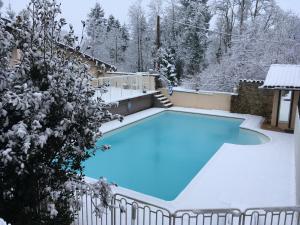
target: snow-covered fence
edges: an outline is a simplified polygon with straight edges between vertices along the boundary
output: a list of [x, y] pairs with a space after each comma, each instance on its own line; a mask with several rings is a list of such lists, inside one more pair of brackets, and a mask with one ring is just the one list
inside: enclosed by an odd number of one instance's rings
[[299, 225], [299, 218], [300, 208], [298, 207], [285, 207], [283, 208], [258, 208], [250, 209], [246, 210], [243, 214], [243, 218], [242, 225]]
[[167, 225], [171, 225], [172, 221], [171, 220], [171, 215], [170, 211], [164, 208], [135, 199], [122, 195], [118, 194], [114, 196], [113, 205], [118, 206], [113, 209], [113, 221], [112, 219], [114, 225]]
[[103, 100], [107, 102], [117, 101], [123, 99], [134, 97], [141, 95], [144, 93], [155, 90], [155, 76], [150, 75], [138, 74], [128, 74], [124, 75], [117, 74], [108, 76], [104, 77], [101, 77], [93, 80], [93, 85], [97, 87], [106, 87], [106, 93], [97, 93], [98, 97], [102, 97]]
[[236, 209], [211, 209], [207, 210], [205, 209], [202, 209], [198, 210], [180, 210], [176, 211], [173, 215], [173, 224], [171, 225], [240, 225], [241, 219], [241, 214], [240, 210]]
[[97, 199], [91, 197], [91, 193], [87, 193], [80, 196], [80, 209], [77, 213], [74, 223], [71, 225], [171, 225], [171, 215], [170, 211], [164, 208], [148, 203], [141, 201], [123, 195], [115, 194], [112, 201], [112, 206], [105, 209], [105, 211], [100, 214], [96, 214], [95, 207], [97, 204]]
[[243, 212], [238, 209], [194, 209], [178, 210], [173, 213], [165, 208], [120, 194], [116, 194], [113, 198], [112, 203], [112, 207], [108, 208], [97, 218], [93, 209], [93, 204], [90, 200], [89, 196], [82, 196], [81, 209], [78, 213], [75, 221], [73, 225], [300, 225], [299, 215], [300, 211], [300, 207], [265, 208], [256, 208], [248, 209]]

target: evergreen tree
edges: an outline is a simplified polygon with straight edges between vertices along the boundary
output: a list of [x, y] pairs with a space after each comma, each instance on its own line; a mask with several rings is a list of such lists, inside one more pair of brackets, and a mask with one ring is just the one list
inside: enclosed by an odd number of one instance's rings
[[180, 44], [180, 54], [182, 54], [184, 58], [185, 64], [185, 70], [187, 74], [193, 75], [198, 73], [204, 69], [206, 65], [205, 59], [205, 55], [207, 47], [207, 30], [209, 27], [209, 23], [211, 16], [207, 4], [207, 0], [180, 0], [181, 5], [182, 17], [181, 21], [183, 25], [181, 28], [183, 32], [181, 36], [182, 40]]
[[126, 52], [126, 51], [128, 48], [130, 37], [130, 35], [127, 27], [125, 24], [121, 27], [122, 39], [122, 51], [125, 52]]
[[[73, 221], [74, 213], [71, 208], [75, 206], [76, 200], [74, 195], [73, 184], [83, 180], [83, 171], [82, 162], [94, 154], [96, 140], [101, 134], [99, 128], [103, 122], [115, 118], [107, 110], [107, 106], [99, 99], [93, 99], [95, 91], [91, 84], [91, 77], [88, 73], [88, 68], [80, 60], [73, 57], [64, 50], [56, 46], [56, 42], [65, 23], [64, 19], [56, 20], [60, 10], [56, 2], [47, 0], [31, 0], [28, 10], [23, 12], [12, 25], [11, 33], [6, 31], [6, 27], [0, 19], [0, 160], [0, 218], [14, 225], [47, 225], [52, 224], [69, 225]], [[21, 57], [19, 65], [13, 65], [10, 58], [13, 49], [19, 49]], [[110, 198], [109, 191], [101, 194], [101, 207], [107, 206]], [[73, 45], [76, 39], [71, 33], [65, 36], [65, 43]], [[110, 189], [102, 180], [98, 185], [106, 190]]]
[[102, 56], [103, 44], [104, 43], [107, 26], [106, 23], [108, 22], [106, 21], [104, 11], [99, 3], [98, 4], [97, 2], [88, 15], [88, 17], [86, 25], [86, 32], [88, 37], [87, 42], [87, 46], [88, 44], [90, 48], [90, 52], [93, 57], [101, 57]]
[[124, 54], [127, 48], [127, 43], [125, 43], [129, 40], [125, 40], [123, 35], [127, 35], [123, 32], [125, 32], [124, 28], [121, 27], [120, 22], [111, 15], [108, 19], [107, 28], [106, 38], [105, 41], [106, 51], [108, 51], [108, 55], [109, 59], [110, 62], [117, 66], [121, 64], [120, 63], [124, 62]]
[[177, 84], [177, 74], [175, 65], [175, 61], [174, 52], [172, 49], [168, 49], [160, 48], [158, 51], [158, 56], [157, 60], [159, 65], [159, 71], [160, 75], [164, 77], [170, 82], [172, 86], [176, 86]]

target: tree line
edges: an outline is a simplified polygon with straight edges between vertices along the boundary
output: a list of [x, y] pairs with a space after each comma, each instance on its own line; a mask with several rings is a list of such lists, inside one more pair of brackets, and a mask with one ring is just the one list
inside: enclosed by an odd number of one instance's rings
[[[197, 87], [203, 89], [213, 90], [232, 91], [239, 79], [263, 79], [270, 65], [276, 63], [286, 63], [295, 64], [300, 63], [300, 18], [292, 13], [283, 11], [274, 0], [215, 0], [209, 3], [205, 0], [172, 0], [168, 1], [152, 0], [146, 9], [139, 0], [129, 7], [129, 24], [121, 26], [119, 21], [112, 16], [105, 20], [103, 8], [97, 3], [88, 15], [86, 33], [85, 44], [90, 46], [90, 54], [114, 64], [121, 70], [133, 72], [154, 69], [179, 84], [193, 88]], [[160, 33], [157, 32], [157, 16], [160, 16]], [[156, 39], [159, 33], [160, 39], [159, 46]]]

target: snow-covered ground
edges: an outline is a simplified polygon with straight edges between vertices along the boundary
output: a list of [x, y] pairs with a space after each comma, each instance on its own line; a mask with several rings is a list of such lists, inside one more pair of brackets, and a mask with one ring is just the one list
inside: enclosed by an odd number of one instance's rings
[[106, 103], [115, 102], [131, 98], [133, 98], [149, 94], [154, 93], [156, 92], [154, 91], [148, 91], [145, 93], [143, 93], [143, 91], [139, 89], [138, 90], [132, 89], [127, 89], [115, 87], [109, 87], [107, 88], [108, 92], [100, 94], [102, 93], [98, 90], [96, 91], [95, 96], [96, 97], [101, 97]]
[[[177, 209], [208, 208], [238, 208], [242, 210], [251, 207], [294, 206], [296, 202], [295, 175], [294, 150], [294, 138], [292, 134], [287, 134], [263, 130], [259, 128], [263, 120], [261, 117], [249, 115], [235, 114], [223, 111], [193, 109], [174, 107], [167, 110], [172, 110], [197, 113], [223, 116], [241, 118], [245, 119], [241, 126], [242, 128], [249, 129], [262, 133], [270, 138], [268, 142], [260, 145], [244, 146], [229, 144], [224, 144], [205, 166], [198, 173], [189, 184], [175, 200], [169, 202], [120, 187], [117, 188], [116, 192], [120, 193], [136, 198], [167, 208], [172, 211]], [[164, 109], [153, 108], [126, 117], [123, 123], [114, 121], [104, 124], [101, 131], [106, 132], [166, 110]]]

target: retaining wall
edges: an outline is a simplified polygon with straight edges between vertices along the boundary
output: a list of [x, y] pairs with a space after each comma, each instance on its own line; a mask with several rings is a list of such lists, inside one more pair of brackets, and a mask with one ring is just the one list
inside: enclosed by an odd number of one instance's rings
[[118, 107], [110, 109], [109, 111], [114, 114], [119, 114], [125, 116], [141, 111], [151, 108], [154, 106], [154, 98], [153, 94], [148, 94], [150, 95], [146, 95], [128, 99], [124, 100], [118, 101], [119, 103]]
[[174, 106], [185, 107], [189, 108], [210, 109], [219, 110], [230, 111], [231, 105], [231, 97], [235, 94], [231, 93], [219, 92], [193, 91], [175, 90], [172, 95], [172, 96], [169, 95], [167, 90], [165, 89], [161, 89], [161, 91], [164, 95], [170, 99]]

